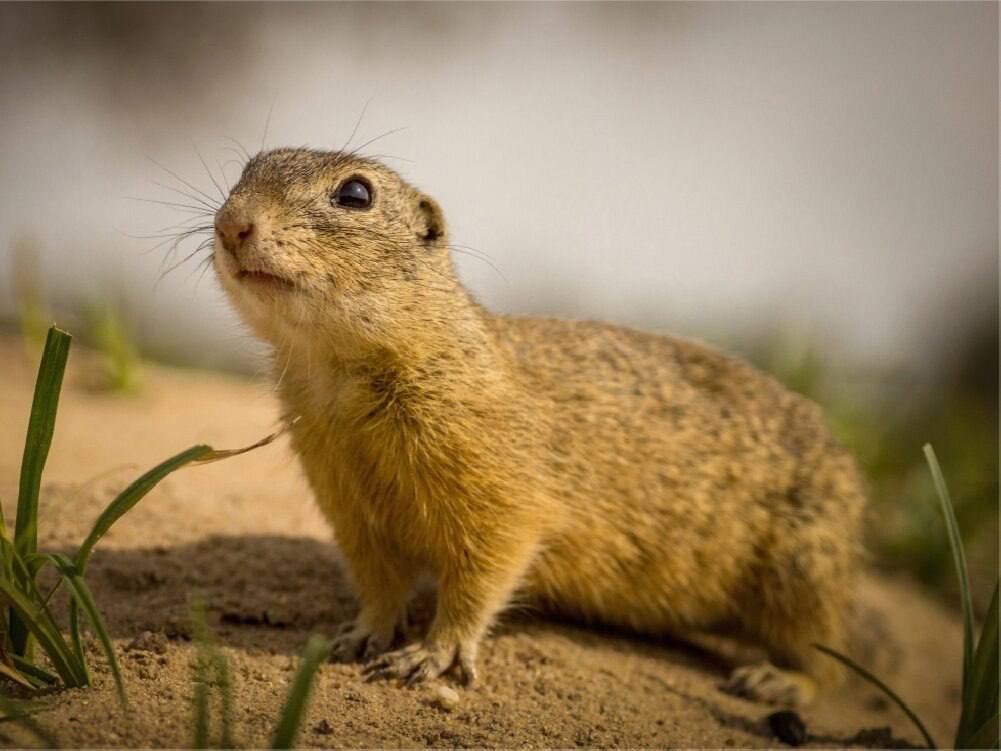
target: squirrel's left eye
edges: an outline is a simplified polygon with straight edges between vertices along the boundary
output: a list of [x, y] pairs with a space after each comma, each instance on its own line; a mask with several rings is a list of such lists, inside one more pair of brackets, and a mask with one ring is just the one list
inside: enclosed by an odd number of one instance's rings
[[349, 179], [340, 185], [332, 198], [332, 202], [340, 206], [344, 206], [354, 208], [368, 208], [371, 204], [371, 192], [369, 186], [361, 180], [357, 179]]

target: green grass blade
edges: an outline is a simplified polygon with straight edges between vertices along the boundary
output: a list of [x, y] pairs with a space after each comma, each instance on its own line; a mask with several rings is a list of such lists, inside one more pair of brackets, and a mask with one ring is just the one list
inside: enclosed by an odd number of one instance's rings
[[968, 694], [964, 694], [961, 718], [955, 741], [955, 747], [963, 748], [993, 747], [997, 745], [997, 737], [996, 733], [989, 746], [978, 745], [974, 738], [993, 718], [996, 729], [997, 725], [999, 694], [999, 649], [998, 596], [999, 585], [996, 584], [988, 613], [983, 625], [973, 660], [973, 666], [968, 688]]
[[192, 605], [190, 615], [194, 640], [196, 645], [195, 680], [193, 715], [194, 743], [206, 748], [210, 743], [210, 689], [218, 689], [221, 713], [221, 728], [218, 748], [232, 748], [236, 746], [233, 735], [233, 702], [231, 673], [228, 658], [216, 645], [211, 631], [208, 626], [203, 602], [196, 600]]
[[[13, 559], [15, 555], [13, 541], [4, 522], [0, 529], [0, 578], [10, 582], [15, 582]], [[10, 633], [11, 618], [4, 619], [0, 614], [0, 645], [4, 651], [12, 657], [17, 656], [14, 651]], [[2, 516], [2, 509], [0, 509], [0, 516]]]
[[210, 446], [199, 445], [190, 448], [161, 463], [138, 478], [113, 500], [97, 519], [94, 526], [74, 557], [74, 562], [82, 574], [85, 569], [88, 558], [93, 548], [100, 539], [111, 527], [114, 523], [130, 510], [165, 477], [188, 463], [212, 455], [212, 450]]
[[0, 537], [9, 538], [9, 532], [6, 521], [6, 517], [3, 511], [2, 499], [0, 501]]
[[[16, 564], [28, 569], [29, 574], [21, 577], [20, 581], [24, 582], [29, 596], [35, 601], [51, 623], [55, 624], [56, 620], [49, 607], [50, 599], [65, 579], [61, 576], [46, 595], [42, 596], [36, 585], [36, 575], [47, 565], [58, 566], [52, 556], [48, 554], [33, 553], [27, 556], [23, 560], [19, 557], [15, 559]], [[68, 612], [68, 617], [70, 629], [70, 642], [76, 662], [80, 667], [83, 677], [83, 685], [90, 685], [91, 678], [79, 627], [79, 612], [76, 600], [72, 596], [69, 601]]]
[[957, 746], [957, 748], [984, 749], [998, 749], [1001, 744], [1001, 738], [999, 738], [999, 716], [995, 712], [978, 730], [971, 734], [965, 742], [964, 746]]
[[[14, 552], [12, 556], [12, 562], [17, 582], [20, 590], [30, 602], [34, 602], [40, 613], [39, 618], [52, 626], [56, 633], [60, 633], [55, 616], [50, 609], [48, 595], [43, 597], [36, 583], [36, 574], [52, 562], [47, 555], [34, 553], [23, 558]], [[80, 673], [83, 677], [81, 685], [89, 685], [89, 677], [82, 648], [75, 650], [76, 658], [75, 664], [80, 667]], [[7, 546], [7, 541], [0, 541], [3, 546]]]
[[216, 651], [214, 663], [220, 695], [221, 705], [221, 732], [220, 747], [224, 749], [233, 749], [236, 745], [233, 736], [232, 728], [233, 702], [231, 673], [228, 660], [222, 652]]
[[38, 705], [14, 701], [0, 697], [0, 711], [3, 715], [2, 720], [15, 722], [22, 725], [27, 730], [37, 737], [48, 748], [59, 748], [60, 744], [57, 737], [30, 715], [44, 708]]
[[192, 747], [200, 749], [209, 748], [210, 716], [210, 679], [209, 672], [211, 661], [209, 653], [210, 634], [206, 621], [204, 604], [200, 600], [196, 600], [191, 607], [190, 617], [196, 650], [193, 665], [194, 676], [193, 709], [193, 736]]
[[21, 620], [38, 641], [48, 656], [60, 677], [67, 686], [78, 687], [86, 684], [85, 676], [72, 651], [47, 614], [33, 603], [9, 581], [0, 580], [0, 596], [18, 615]]
[[232, 450], [217, 450], [205, 445], [194, 446], [161, 463], [141, 476], [113, 500], [99, 517], [90, 533], [76, 554], [74, 561], [83, 574], [88, 558], [94, 546], [113, 524], [133, 507], [166, 476], [190, 463], [208, 463], [244, 453], [271, 443], [284, 432], [284, 428], [249, 446]]
[[[79, 608], [76, 598], [71, 595], [68, 605], [68, 616], [70, 636], [70, 643], [76, 660], [80, 667], [84, 677], [84, 685], [90, 685], [91, 677], [81, 635], [79, 619]], [[29, 580], [29, 586], [34, 589], [30, 593], [48, 615], [51, 621], [56, 623], [49, 606], [52, 597], [66, 579], [62, 574], [46, 595], [42, 596], [34, 583], [34, 578]], [[34, 554], [27, 559], [27, 565], [32, 572], [32, 578], [45, 566], [51, 564], [60, 568], [54, 556], [49, 554]]]
[[[21, 554], [34, 552], [37, 548], [37, 511], [41, 478], [52, 441], [60, 392], [71, 340], [70, 335], [53, 326], [49, 330], [35, 385], [33, 400], [21, 466], [14, 540], [16, 548]], [[9, 614], [11, 644], [15, 654], [24, 655], [27, 651], [30, 631], [13, 609]]]
[[951, 498], [935, 453], [930, 444], [926, 444], [923, 448], [942, 507], [960, 590], [963, 619], [964, 640], [963, 649], [963, 672], [962, 691], [965, 704], [971, 678], [974, 644], [973, 609], [969, 586], [969, 579], [965, 554]]
[[[78, 567], [71, 561], [63, 555], [53, 553], [50, 557], [57, 567], [72, 592], [74, 600], [85, 613], [104, 650], [114, 679], [119, 700], [123, 708], [128, 708], [128, 703], [123, 680], [113, 646], [102, 617], [91, 592], [80, 574]], [[79, 630], [75, 637], [79, 642]]]
[[37, 688], [36, 682], [24, 675], [14, 667], [12, 663], [10, 664], [0, 661], [0, 674], [22, 686], [31, 689]]
[[140, 358], [137, 348], [130, 334], [121, 305], [104, 303], [90, 306], [86, 313], [89, 337], [93, 346], [103, 355], [106, 383], [106, 387], [116, 391], [133, 391], [137, 389], [139, 381], [138, 375]]
[[58, 682], [58, 677], [47, 671], [15, 655], [11, 657], [15, 666], [22, 674], [38, 681], [44, 685], [52, 685]]
[[14, 569], [13, 565], [14, 547], [12, 539], [8, 535], [4, 534], [0, 537], [1, 546], [0, 544], [0, 572], [5, 579], [14, 580]]
[[294, 679], [271, 742], [271, 749], [288, 749], [292, 748], [306, 709], [316, 673], [319, 667], [329, 656], [331, 645], [327, 640], [315, 634], [309, 639], [304, 652], [301, 666]]
[[199, 749], [205, 749], [209, 747], [209, 688], [207, 672], [199, 656], [197, 660], [193, 700], [194, 730], [192, 748]]
[[53, 326], [49, 330], [35, 385], [34, 395], [21, 466], [17, 513], [15, 521], [15, 541], [19, 552], [33, 552], [37, 546], [37, 505], [42, 472], [45, 465], [53, 436], [59, 397], [71, 339], [69, 334]]
[[922, 735], [928, 748], [935, 749], [937, 747], [926, 727], [917, 716], [903, 700], [903, 699], [873, 674], [846, 656], [834, 650], [819, 644], [813, 644], [815, 648], [842, 663], [878, 688], [892, 700], [907, 716], [917, 728]]
[[[49, 606], [48, 596], [43, 597], [34, 578], [35, 574], [51, 562], [46, 555], [34, 553], [25, 560], [15, 554], [12, 560], [17, 577], [18, 586], [29, 602], [33, 603], [37, 609], [38, 613], [36, 620], [49, 625], [51, 632], [59, 635], [61, 644], [61, 633], [55, 616]], [[89, 685], [90, 680], [82, 647], [74, 644], [73, 657], [71, 662], [78, 677], [78, 683], [69, 685]], [[30, 655], [25, 655], [24, 662], [31, 663]]]
[[[91, 681], [91, 677], [83, 644], [79, 620], [79, 608], [75, 596], [70, 598], [69, 606], [70, 640], [73, 649], [77, 659], [82, 667], [86, 678], [86, 684], [90, 685]], [[65, 581], [65, 576], [61, 578]]]

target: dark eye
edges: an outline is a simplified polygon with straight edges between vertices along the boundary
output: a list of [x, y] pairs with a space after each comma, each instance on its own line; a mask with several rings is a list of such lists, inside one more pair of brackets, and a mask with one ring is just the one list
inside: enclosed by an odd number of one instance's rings
[[367, 184], [359, 179], [350, 179], [341, 184], [335, 193], [332, 199], [332, 203], [342, 206], [354, 208], [368, 208], [371, 204], [371, 193]]

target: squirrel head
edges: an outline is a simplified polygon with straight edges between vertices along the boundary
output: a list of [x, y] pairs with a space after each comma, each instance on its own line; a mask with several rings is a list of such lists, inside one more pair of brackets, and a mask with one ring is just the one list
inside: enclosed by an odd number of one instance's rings
[[404, 181], [396, 172], [373, 160], [345, 153], [295, 149], [277, 149], [257, 154], [248, 161], [239, 180], [215, 216], [214, 265], [225, 291], [255, 332], [274, 343], [329, 331], [331, 335], [375, 338], [419, 311], [423, 305], [432, 310], [443, 288], [452, 289], [457, 283], [449, 256], [445, 220], [439, 204]]

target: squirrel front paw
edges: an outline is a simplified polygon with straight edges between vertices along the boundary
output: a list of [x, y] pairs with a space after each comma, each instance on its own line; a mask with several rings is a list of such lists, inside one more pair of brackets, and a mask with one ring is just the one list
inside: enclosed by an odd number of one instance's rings
[[405, 685], [411, 686], [423, 681], [439, 677], [454, 665], [458, 664], [463, 683], [469, 687], [476, 679], [475, 659], [476, 645], [455, 643], [440, 645], [425, 642], [412, 644], [401, 649], [390, 652], [368, 663], [363, 670], [367, 680], [390, 679], [401, 679]]
[[369, 661], [384, 653], [392, 644], [395, 634], [395, 627], [380, 629], [371, 629], [361, 624], [359, 619], [345, 622], [334, 636], [332, 648], [332, 656], [335, 661], [340, 662]]

